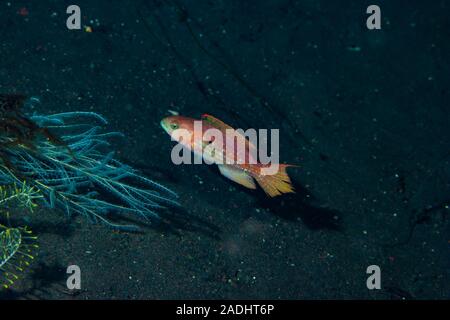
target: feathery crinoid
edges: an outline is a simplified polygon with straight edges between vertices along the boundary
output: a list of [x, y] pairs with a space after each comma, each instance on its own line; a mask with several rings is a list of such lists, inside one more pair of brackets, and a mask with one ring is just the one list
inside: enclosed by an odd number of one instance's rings
[[[27, 226], [14, 228], [5, 226], [0, 223], [0, 288], [8, 288], [19, 278], [19, 274], [23, 272], [30, 264], [37, 252], [38, 246], [36, 238], [32, 233]], [[38, 190], [33, 187], [28, 186], [24, 181], [19, 188], [16, 184], [0, 186], [0, 212], [4, 214], [9, 221], [9, 209], [17, 208], [26, 210], [32, 212], [37, 205], [36, 200], [42, 198]]]
[[[108, 214], [113, 213], [128, 217], [158, 218], [157, 210], [169, 206], [179, 206], [176, 193], [154, 181], [144, 177], [131, 167], [114, 158], [114, 152], [110, 150], [110, 138], [123, 135], [117, 132], [106, 132], [101, 128], [108, 123], [101, 115], [91, 112], [69, 112], [50, 115], [35, 115], [26, 118], [20, 112], [10, 112], [12, 119], [5, 122], [10, 128], [0, 131], [0, 169], [0, 184], [13, 184], [22, 185], [25, 180], [28, 185], [37, 188], [43, 197], [39, 199], [52, 208], [62, 208], [69, 216], [74, 213], [83, 215], [95, 222], [100, 221], [111, 227], [126, 230], [137, 230], [136, 225], [124, 225], [112, 222]], [[8, 110], [17, 110], [17, 106], [13, 108], [0, 108]], [[13, 104], [10, 99], [8, 104]]]
[[28, 209], [32, 213], [34, 208], [39, 205], [35, 202], [40, 199], [44, 198], [37, 188], [32, 186], [27, 185], [26, 181], [24, 181], [19, 185], [15, 182], [11, 185], [4, 185], [0, 186], [0, 208], [2, 209], [12, 207]]
[[27, 227], [9, 228], [0, 224], [0, 288], [8, 289], [15, 281], [19, 279], [19, 274], [23, 272], [30, 264], [34, 258], [36, 252], [39, 247], [36, 241], [37, 237], [33, 235], [31, 231]]

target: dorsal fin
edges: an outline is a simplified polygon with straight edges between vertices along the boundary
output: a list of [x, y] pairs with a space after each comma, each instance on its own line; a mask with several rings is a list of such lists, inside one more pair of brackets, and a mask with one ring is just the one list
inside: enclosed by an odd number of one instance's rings
[[232, 127], [228, 125], [214, 116], [207, 114], [202, 114], [201, 119], [206, 122], [218, 129], [222, 131], [224, 131], [227, 129], [233, 130], [237, 135], [245, 139], [249, 152], [251, 152], [251, 155], [257, 155], [257, 149], [255, 145], [248, 140], [249, 139], [237, 131]]
[[226, 124], [222, 121], [211, 115], [207, 114], [203, 114], [201, 117], [201, 119], [207, 122], [218, 129], [223, 130], [230, 129], [234, 130], [232, 127]]

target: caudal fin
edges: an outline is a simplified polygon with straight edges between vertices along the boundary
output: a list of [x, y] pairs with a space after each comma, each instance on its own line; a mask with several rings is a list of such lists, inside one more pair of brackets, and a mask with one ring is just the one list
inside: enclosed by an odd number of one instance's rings
[[277, 173], [272, 175], [261, 175], [263, 174], [253, 175], [253, 176], [268, 196], [273, 197], [280, 195], [284, 193], [293, 193], [295, 192], [291, 181], [285, 169], [294, 165], [283, 164], [279, 164], [279, 169]]

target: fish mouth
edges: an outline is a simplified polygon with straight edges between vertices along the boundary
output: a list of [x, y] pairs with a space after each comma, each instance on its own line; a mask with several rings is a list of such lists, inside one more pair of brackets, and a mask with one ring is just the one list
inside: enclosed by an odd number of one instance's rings
[[167, 119], [162, 119], [160, 122], [161, 127], [169, 134], [170, 134], [169, 129], [169, 128], [166, 121], [165, 120]]

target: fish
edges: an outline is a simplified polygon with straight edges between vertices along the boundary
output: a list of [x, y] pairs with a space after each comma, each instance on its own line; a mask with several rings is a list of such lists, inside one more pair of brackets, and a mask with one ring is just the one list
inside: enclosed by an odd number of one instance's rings
[[[243, 134], [241, 130], [236, 130], [222, 121], [209, 114], [203, 114], [200, 119], [191, 118], [178, 115], [174, 115], [163, 118], [160, 123], [162, 127], [171, 137], [175, 141], [195, 154], [201, 156], [206, 163], [213, 164], [217, 164], [220, 172], [223, 176], [249, 189], [257, 189], [256, 183], [260, 186], [269, 197], [275, 197], [287, 193], [295, 193], [295, 191], [290, 178], [286, 171], [287, 167], [297, 167], [296, 165], [276, 163], [276, 172], [270, 172], [269, 167], [274, 164], [264, 164], [259, 161], [257, 156], [258, 152], [258, 147]], [[228, 144], [230, 137], [236, 141], [236, 146], [241, 145], [242, 147], [230, 148]], [[225, 139], [218, 139], [218, 134], [222, 134]], [[207, 134], [212, 132], [216, 134]]]

